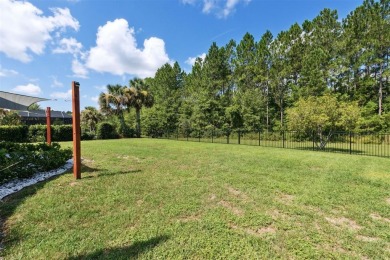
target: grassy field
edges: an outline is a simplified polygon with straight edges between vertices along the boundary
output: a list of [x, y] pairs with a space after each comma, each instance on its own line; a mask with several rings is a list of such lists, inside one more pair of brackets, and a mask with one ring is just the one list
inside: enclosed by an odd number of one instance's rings
[[[127, 259], [131, 258], [150, 259], [239, 259], [272, 258], [295, 259], [307, 258], [390, 259], [390, 159], [273, 148], [148, 139], [126, 139], [124, 140], [88, 141], [82, 143], [82, 180], [75, 181], [70, 173], [23, 190], [0, 203], [0, 216], [3, 222], [4, 236], [2, 243], [5, 248], [0, 253], [6, 259]], [[71, 142], [62, 144], [71, 147]]]

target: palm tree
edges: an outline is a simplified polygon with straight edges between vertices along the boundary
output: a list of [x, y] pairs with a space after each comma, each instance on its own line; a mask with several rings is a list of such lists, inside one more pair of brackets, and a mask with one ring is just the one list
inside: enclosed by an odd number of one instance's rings
[[130, 87], [127, 91], [127, 95], [129, 96], [129, 106], [134, 107], [136, 111], [136, 132], [138, 139], [141, 135], [141, 125], [140, 114], [142, 107], [152, 107], [154, 103], [154, 101], [153, 97], [149, 91], [148, 92], [148, 87], [143, 79], [136, 78], [132, 80], [130, 80]]
[[103, 116], [102, 115], [96, 108], [91, 106], [87, 106], [82, 112], [81, 110], [81, 121], [86, 125], [89, 127], [89, 131], [91, 132], [95, 132], [96, 126], [98, 122], [102, 120]]
[[123, 135], [125, 131], [126, 127], [123, 112], [126, 109], [128, 109], [129, 100], [130, 96], [127, 93], [127, 87], [119, 85], [107, 85], [107, 93], [102, 92], [99, 96], [99, 103], [101, 111], [110, 115], [114, 115], [118, 116], [120, 123], [120, 128], [119, 132]]
[[39, 110], [43, 110], [39, 104], [38, 103], [34, 103], [30, 105], [27, 109], [29, 111]]

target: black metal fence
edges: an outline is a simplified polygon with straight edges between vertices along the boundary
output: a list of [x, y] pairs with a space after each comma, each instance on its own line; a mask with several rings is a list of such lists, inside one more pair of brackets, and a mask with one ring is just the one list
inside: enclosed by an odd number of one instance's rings
[[167, 131], [159, 134], [158, 138], [186, 141], [232, 144], [272, 147], [306, 150], [351, 154], [372, 156], [385, 157], [390, 158], [390, 133], [365, 133], [343, 132], [319, 133], [314, 132], [308, 133], [293, 131], [281, 131], [275, 132], [259, 131], [255, 132], [241, 131], [232, 131], [228, 132], [217, 129], [199, 129], [201, 130], [173, 131]]

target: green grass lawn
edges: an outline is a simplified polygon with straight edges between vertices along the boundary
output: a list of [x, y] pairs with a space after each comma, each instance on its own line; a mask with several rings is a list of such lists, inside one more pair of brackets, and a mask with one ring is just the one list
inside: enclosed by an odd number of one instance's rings
[[[0, 254], [5, 259], [127, 259], [131, 258], [152, 259], [207, 259], [211, 258], [228, 259], [282, 258], [287, 259], [313, 258], [390, 259], [390, 159], [382, 158], [273, 148], [149, 139], [123, 139], [115, 140], [82, 142], [82, 180], [75, 181], [71, 173], [66, 174], [23, 190], [0, 203], [0, 215], [4, 223], [3, 249]], [[71, 146], [70, 142], [62, 146]]]

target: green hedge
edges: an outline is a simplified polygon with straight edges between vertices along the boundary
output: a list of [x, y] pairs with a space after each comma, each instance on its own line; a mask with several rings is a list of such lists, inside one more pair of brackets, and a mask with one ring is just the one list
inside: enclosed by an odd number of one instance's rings
[[28, 138], [29, 130], [28, 126], [22, 125], [18, 125], [20, 126], [0, 126], [0, 141], [4, 141], [21, 142], [27, 142]]
[[[29, 126], [23, 125], [18, 126], [0, 126], [0, 141], [14, 142], [19, 143], [38, 142], [46, 142], [46, 125], [33, 125]], [[81, 135], [81, 140], [104, 139], [112, 139], [119, 138], [119, 136], [113, 125], [107, 122], [102, 122], [97, 127], [97, 132], [96, 136], [92, 133], [88, 132]], [[73, 140], [73, 130], [72, 125], [51, 125], [52, 142], [71, 141]], [[134, 129], [127, 129], [126, 137], [134, 137], [135, 134]]]
[[[28, 126], [22, 125], [20, 126], [0, 126], [0, 141], [5, 141], [21, 143], [30, 142], [46, 142], [46, 125], [34, 125]], [[72, 125], [51, 125], [52, 142], [71, 141], [73, 138], [73, 134]]]

